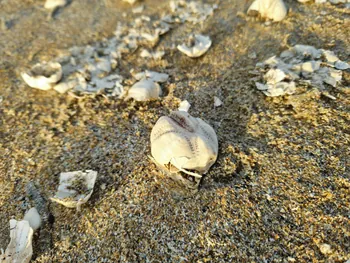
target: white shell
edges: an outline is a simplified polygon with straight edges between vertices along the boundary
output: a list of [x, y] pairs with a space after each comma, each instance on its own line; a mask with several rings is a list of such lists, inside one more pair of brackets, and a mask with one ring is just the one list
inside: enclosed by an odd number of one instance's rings
[[57, 191], [54, 197], [50, 199], [65, 206], [71, 208], [75, 208], [80, 209], [81, 204], [86, 203], [91, 196], [93, 191], [94, 186], [97, 176], [97, 172], [92, 170], [87, 170], [83, 171], [77, 171], [61, 173], [60, 176], [60, 183]]
[[33, 67], [32, 67], [30, 71], [21, 73], [21, 75], [23, 79], [30, 87], [39, 89], [44, 90], [48, 90], [52, 88], [62, 77], [62, 68], [60, 64], [56, 62], [51, 62], [47, 63], [41, 63], [37, 64]]
[[178, 111], [181, 111], [188, 112], [188, 111], [191, 106], [191, 104], [186, 100], [182, 101], [181, 101], [179, 105]]
[[170, 164], [177, 168], [179, 170], [194, 175], [196, 175], [185, 170], [194, 170], [202, 174], [206, 173], [215, 162], [218, 154], [218, 142], [216, 134], [213, 128], [208, 124], [199, 118], [195, 118], [186, 112], [182, 111], [174, 111], [168, 116], [164, 116], [159, 119], [153, 128], [151, 134], [151, 152], [154, 159], [158, 164], [164, 167]]
[[136, 0], [122, 0], [125, 2], [129, 2], [127, 3], [133, 4], [138, 1]]
[[218, 107], [222, 106], [223, 103], [218, 97], [214, 96], [214, 107]]
[[[178, 50], [190, 57], [195, 58], [202, 56], [210, 47], [212, 43], [212, 42], [208, 36], [198, 35], [194, 35], [194, 40], [191, 41], [195, 43], [193, 43], [189, 46], [185, 45], [186, 44], [179, 45], [177, 46]], [[190, 36], [190, 41], [193, 36]]]
[[42, 221], [40, 216], [36, 208], [34, 207], [30, 209], [29, 209], [27, 213], [25, 215], [23, 219], [29, 222], [30, 226], [34, 231], [41, 227], [41, 223]]
[[0, 254], [0, 263], [26, 263], [30, 262], [33, 253], [32, 244], [33, 230], [30, 226], [28, 221], [25, 220], [19, 221], [12, 219], [10, 221], [10, 235], [11, 239], [9, 244], [4, 254]]
[[270, 19], [277, 22], [283, 20], [287, 13], [287, 9], [283, 1], [284, 0], [255, 0], [249, 8], [248, 11], [248, 15], [252, 11], [257, 11], [261, 16], [262, 17]]
[[160, 94], [162, 93], [161, 88], [158, 84], [152, 81], [152, 80], [143, 79], [133, 85], [128, 91], [126, 99], [128, 99], [132, 98], [137, 101], [146, 101], [159, 98]]
[[44, 8], [49, 9], [55, 9], [55, 8], [64, 6], [68, 3], [67, 2], [66, 0], [46, 0], [44, 7]]
[[143, 72], [137, 73], [133, 75], [136, 80], [148, 79], [153, 81], [155, 82], [162, 83], [167, 81], [169, 77], [169, 75], [165, 73], [160, 73], [152, 71], [145, 70], [147, 71]]

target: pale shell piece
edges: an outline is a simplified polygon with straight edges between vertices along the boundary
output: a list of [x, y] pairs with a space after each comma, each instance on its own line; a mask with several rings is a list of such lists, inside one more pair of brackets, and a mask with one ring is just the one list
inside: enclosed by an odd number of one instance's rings
[[311, 56], [313, 58], [320, 58], [322, 54], [322, 51], [315, 48], [316, 47], [306, 45], [302, 45], [298, 44], [291, 48], [291, 51], [295, 53], [297, 55], [307, 56]]
[[258, 12], [261, 16], [262, 17], [270, 19], [277, 22], [283, 20], [287, 13], [287, 9], [283, 1], [284, 0], [255, 0], [249, 8], [248, 10], [248, 14], [252, 13], [252, 11], [254, 11]]
[[181, 111], [188, 112], [189, 108], [190, 110], [191, 104], [186, 100], [184, 100], [180, 102], [178, 109], [178, 111]]
[[56, 9], [54, 8], [65, 6], [67, 4], [67, 0], [46, 0], [44, 7], [44, 8], [49, 9]]
[[273, 97], [280, 96], [288, 94], [290, 95], [294, 93], [295, 93], [296, 89], [295, 82], [289, 82], [291, 83], [285, 82], [279, 82], [278, 84], [272, 85], [268, 84], [267, 87], [268, 87], [267, 90], [263, 90], [263, 93], [267, 96]]
[[[184, 111], [175, 111], [170, 114], [170, 116], [164, 116], [159, 119], [153, 128], [151, 134], [151, 152], [154, 159], [158, 164], [165, 168], [170, 164], [175, 167], [180, 171], [187, 173], [196, 177], [201, 177], [201, 174], [205, 174], [216, 161], [218, 153], [218, 142], [216, 134], [213, 128], [208, 124], [199, 118], [195, 118], [186, 112]], [[200, 174], [192, 173], [186, 170], [194, 170]]]
[[122, 0], [125, 2], [129, 2], [127, 3], [133, 4], [137, 2], [137, 0]]
[[190, 57], [195, 58], [202, 56], [203, 54], [207, 52], [210, 47], [212, 43], [212, 42], [208, 36], [198, 35], [194, 35], [194, 37], [190, 36], [189, 40], [191, 41], [190, 46], [184, 45], [186, 44], [179, 45], [177, 46], [178, 50]]
[[265, 75], [264, 77], [268, 85], [269, 84], [275, 84], [281, 81], [286, 78], [286, 75], [282, 70], [278, 69], [270, 69]]
[[149, 52], [149, 51], [145, 49], [144, 48], [140, 54], [141, 57], [147, 58], [160, 59], [164, 56], [165, 52], [163, 51]]
[[39, 228], [40, 228], [42, 221], [40, 216], [36, 208], [34, 207], [30, 209], [29, 209], [27, 213], [25, 215], [23, 219], [24, 220], [28, 221], [31, 228], [35, 231]]
[[143, 72], [137, 73], [133, 75], [136, 80], [148, 79], [153, 81], [155, 82], [162, 83], [167, 81], [169, 77], [169, 75], [165, 73], [160, 73], [152, 71], [145, 70], [147, 71]]
[[54, 197], [51, 198], [51, 200], [70, 208], [76, 208], [79, 210], [81, 205], [87, 202], [91, 196], [93, 192], [94, 185], [97, 177], [97, 172], [92, 170], [84, 170], [86, 171], [81, 171], [65, 172], [60, 174], [60, 181], [58, 189]]
[[59, 83], [54, 86], [54, 90], [55, 90], [60, 93], [62, 94], [65, 93], [70, 90], [74, 88], [78, 83], [78, 81], [76, 80], [70, 80], [72, 81], [63, 82]]
[[350, 68], [350, 65], [348, 63], [338, 60], [340, 61], [336, 61], [334, 65], [335, 65], [335, 68], [341, 70], [345, 70]]
[[32, 246], [33, 229], [30, 226], [29, 222], [25, 220], [19, 221], [12, 219], [10, 221], [10, 235], [11, 239], [9, 244], [4, 254], [0, 254], [0, 263], [29, 263], [31, 259], [33, 251]]
[[334, 63], [337, 61], [339, 61], [339, 59], [335, 54], [333, 51], [326, 50], [322, 50], [322, 53], [323, 55], [327, 61], [327, 62]]
[[161, 87], [156, 83], [153, 81], [149, 79], [143, 79], [133, 85], [129, 90], [127, 94], [126, 99], [128, 99], [132, 98], [137, 101], [146, 101], [159, 98], [159, 97], [162, 93]]
[[302, 72], [306, 72], [311, 73], [315, 71], [319, 70], [321, 63], [321, 61], [310, 61], [306, 62], [294, 65], [293, 70], [299, 71]]
[[56, 83], [62, 78], [62, 68], [60, 64], [56, 62], [51, 62], [47, 63], [40, 63], [33, 66], [30, 71], [21, 73], [21, 75], [23, 79], [30, 87], [39, 89], [43, 90], [47, 90], [51, 89], [54, 85]]
[[144, 11], [144, 5], [140, 5], [140, 6], [133, 8], [132, 11], [134, 14], [141, 13]]
[[219, 107], [223, 105], [223, 103], [218, 97], [214, 96], [214, 107]]

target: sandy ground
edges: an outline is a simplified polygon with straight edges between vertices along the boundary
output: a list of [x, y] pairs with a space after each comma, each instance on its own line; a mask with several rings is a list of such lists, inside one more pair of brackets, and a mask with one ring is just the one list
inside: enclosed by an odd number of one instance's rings
[[[77, 0], [58, 12], [53, 19], [47, 21], [47, 11], [42, 8], [43, 1], [17, 0], [2, 0], [0, 4], [0, 18], [7, 21], [0, 31], [0, 168], [0, 248], [6, 248], [9, 241], [9, 218], [21, 219], [24, 213], [31, 205], [25, 194], [25, 184], [32, 179], [46, 198], [52, 196], [57, 188], [60, 172], [87, 169], [97, 170], [99, 174], [93, 195], [80, 212], [52, 203], [50, 208], [55, 220], [50, 230], [51, 244], [40, 245], [40, 233], [35, 234], [33, 262], [346, 262], [350, 257], [350, 253], [349, 106], [350, 70], [344, 71], [342, 83], [337, 88], [327, 87], [327, 91], [337, 99], [332, 100], [311, 89], [304, 90], [293, 96], [269, 98], [256, 89], [250, 73], [256, 63], [272, 56], [295, 44], [307, 44], [334, 51], [342, 60], [350, 61], [350, 9], [343, 6], [303, 4], [290, 0], [286, 2], [290, 9], [288, 16], [282, 22], [270, 25], [247, 19], [238, 12], [245, 12], [251, 1], [218, 1], [219, 9], [201, 25], [179, 24], [157, 44], [168, 52], [163, 60], [157, 62], [140, 58], [137, 52], [120, 61], [118, 68], [127, 77], [131, 68], [139, 70], [151, 69], [170, 74], [170, 79], [165, 87], [169, 92], [168, 96], [157, 101], [139, 103], [100, 96], [77, 99], [51, 91], [46, 92], [29, 88], [24, 84], [19, 75], [20, 70], [39, 61], [52, 59], [60, 51], [75, 45], [85, 45], [112, 35], [118, 22], [132, 21], [137, 15], [130, 13], [130, 4], [109, 0], [107, 6], [103, 1]], [[217, 133], [220, 147], [218, 160], [203, 180], [198, 194], [189, 195], [180, 187], [165, 177], [147, 157], [150, 153], [149, 134], [157, 119], [175, 109], [183, 98], [193, 104], [190, 113], [205, 120], [213, 126]], [[214, 44], [206, 55], [198, 59], [191, 59], [171, 48], [172, 44], [179, 44], [190, 31], [210, 35]], [[168, 1], [145, 0], [145, 14], [157, 17], [168, 8]], [[214, 109], [214, 95], [223, 100], [223, 106]], [[330, 244], [330, 250], [321, 252], [323, 244]], [[250, 58], [253, 51], [257, 58]]]

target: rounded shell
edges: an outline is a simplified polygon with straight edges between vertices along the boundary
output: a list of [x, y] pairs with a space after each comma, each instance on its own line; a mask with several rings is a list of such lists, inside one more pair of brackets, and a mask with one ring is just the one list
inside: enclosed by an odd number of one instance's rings
[[181, 169], [195, 170], [201, 173], [206, 173], [215, 162], [218, 154], [218, 142], [216, 134], [213, 128], [205, 122], [199, 118], [195, 118], [186, 112], [182, 111], [175, 111], [170, 114], [170, 116], [164, 116], [159, 119], [152, 130], [151, 135], [151, 152], [153, 157], [157, 163], [163, 166], [171, 164], [180, 170]]

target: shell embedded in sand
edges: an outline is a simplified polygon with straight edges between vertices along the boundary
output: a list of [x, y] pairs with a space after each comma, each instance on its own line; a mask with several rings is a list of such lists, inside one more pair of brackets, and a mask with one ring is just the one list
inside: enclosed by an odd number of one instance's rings
[[[213, 128], [208, 124], [199, 118], [192, 117], [191, 115], [184, 111], [174, 111], [168, 116], [164, 116], [159, 119], [153, 128], [151, 134], [151, 152], [155, 162], [164, 168], [168, 168], [170, 165], [181, 171], [193, 176], [201, 178], [201, 174], [205, 174], [215, 162], [218, 154], [218, 142], [216, 134]], [[187, 170], [194, 170], [200, 174], [190, 172]]]
[[178, 50], [190, 57], [195, 58], [202, 56], [210, 47], [212, 43], [212, 42], [208, 36], [198, 35], [193, 35], [195, 36], [190, 36], [188, 41], [188, 45], [184, 44], [180, 45], [177, 46]]
[[0, 263], [26, 263], [30, 262], [33, 253], [32, 244], [33, 230], [30, 226], [29, 222], [25, 220], [19, 221], [12, 219], [10, 221], [10, 235], [11, 239], [9, 244], [5, 252], [0, 255]]
[[257, 12], [259, 13], [261, 17], [270, 19], [277, 22], [283, 20], [287, 13], [287, 8], [284, 3], [283, 0], [255, 0], [249, 8], [248, 11], [248, 15]]
[[137, 0], [122, 0], [125, 2], [129, 2], [127, 3], [133, 4], [137, 2]]
[[41, 63], [37, 64], [33, 67], [27, 72], [20, 73], [23, 79], [30, 87], [39, 89], [44, 90], [48, 90], [52, 88], [57, 82], [61, 80], [62, 76], [62, 68], [60, 64], [56, 62], [51, 62], [47, 63]]
[[34, 207], [30, 209], [29, 209], [27, 213], [25, 215], [23, 219], [29, 222], [31, 228], [35, 231], [39, 228], [40, 228], [42, 221], [40, 216], [36, 208]]
[[56, 9], [54, 8], [65, 6], [67, 4], [67, 0], [46, 0], [44, 7], [44, 8], [49, 9]]
[[127, 99], [133, 98], [134, 100], [139, 101], [146, 101], [159, 98], [159, 97], [162, 93], [161, 87], [156, 83], [150, 79], [142, 79], [134, 84], [128, 91], [126, 98]]
[[90, 170], [83, 171], [77, 171], [61, 173], [60, 176], [60, 183], [57, 191], [54, 197], [50, 199], [65, 206], [71, 208], [75, 208], [80, 209], [80, 206], [88, 201], [92, 194], [94, 186], [97, 176], [97, 172]]
[[134, 74], [132, 71], [133, 77], [137, 80], [148, 79], [158, 83], [162, 83], [167, 81], [169, 77], [169, 75], [165, 73], [160, 73], [152, 71], [150, 71], [146, 70], [146, 71]]

